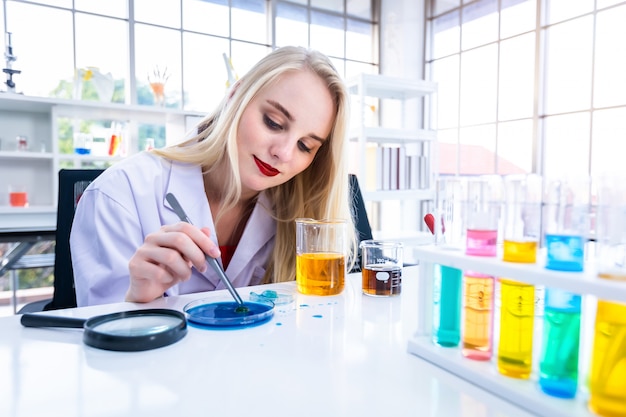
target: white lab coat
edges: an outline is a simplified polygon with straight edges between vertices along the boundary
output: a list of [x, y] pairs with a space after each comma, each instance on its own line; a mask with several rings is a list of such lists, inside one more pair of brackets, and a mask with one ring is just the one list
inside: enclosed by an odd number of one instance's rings
[[[200, 167], [166, 160], [145, 151], [126, 159], [105, 170], [84, 192], [77, 207], [71, 233], [70, 242], [78, 306], [83, 306], [123, 301], [129, 285], [128, 262], [147, 235], [157, 230], [163, 225], [176, 223], [180, 220], [164, 197], [168, 192], [172, 192], [180, 202], [192, 222], [199, 227], [208, 227], [211, 231], [211, 237], [217, 244], [217, 237], [209, 205], [204, 190], [203, 180]], [[270, 205], [265, 193], [261, 193], [226, 272], [235, 287], [261, 284], [273, 248], [276, 229], [275, 221], [266, 210]], [[199, 292], [226, 288], [211, 267], [203, 275], [193, 267], [191, 278], [169, 289], [165, 295], [174, 295]]]

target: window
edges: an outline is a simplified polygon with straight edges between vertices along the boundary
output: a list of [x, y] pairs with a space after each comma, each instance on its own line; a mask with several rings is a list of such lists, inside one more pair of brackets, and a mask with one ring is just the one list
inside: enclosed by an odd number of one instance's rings
[[[375, 47], [377, 24], [374, 20], [374, 2], [367, 0], [302, 0], [295, 1], [259, 0], [111, 0], [106, 2], [91, 0], [42, 0], [29, 2], [2, 0], [1, 29], [12, 34], [12, 47], [17, 58], [12, 67], [22, 72], [14, 76], [17, 91], [27, 95], [85, 99], [76, 83], [85, 70], [97, 70], [98, 74], [110, 75], [115, 81], [114, 102], [144, 105], [154, 105], [154, 97], [149, 85], [152, 80], [166, 80], [164, 103], [167, 107], [182, 108], [186, 110], [208, 111], [219, 102], [224, 93], [227, 76], [223, 55], [231, 60], [237, 73], [242, 74], [274, 47], [292, 44], [318, 49], [330, 56], [344, 77], [359, 71], [378, 72], [378, 59]], [[31, 36], [36, 33], [46, 36]]]
[[584, 0], [573, 2], [565, 0], [484, 0], [471, 1], [451, 0], [431, 0], [427, 12], [429, 43], [426, 73], [439, 84], [437, 122], [441, 147], [439, 167], [442, 174], [521, 173], [536, 172], [548, 177], [566, 174], [594, 175], [608, 171], [624, 171], [623, 162], [611, 149], [626, 135], [626, 76], [626, 56], [623, 45], [614, 40], [626, 37], [626, 2], [613, 0], [600, 1]]

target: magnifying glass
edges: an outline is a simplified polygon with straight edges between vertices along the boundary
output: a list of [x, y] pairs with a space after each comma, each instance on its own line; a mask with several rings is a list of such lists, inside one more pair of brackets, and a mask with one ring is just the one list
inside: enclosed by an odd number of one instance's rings
[[154, 349], [172, 344], [183, 338], [187, 332], [187, 322], [184, 314], [176, 310], [164, 309], [142, 309], [102, 315], [86, 319], [45, 315], [29, 313], [21, 315], [21, 324], [26, 327], [45, 328], [49, 327], [72, 328], [84, 328], [83, 339], [84, 343], [95, 348], [116, 351], [140, 351]]

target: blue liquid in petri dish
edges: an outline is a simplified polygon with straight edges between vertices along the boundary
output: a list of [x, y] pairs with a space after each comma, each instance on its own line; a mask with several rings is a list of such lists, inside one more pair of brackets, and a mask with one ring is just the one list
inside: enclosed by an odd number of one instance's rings
[[256, 326], [264, 323], [270, 320], [273, 315], [273, 311], [274, 307], [273, 303], [267, 302], [262, 303], [258, 302], [245, 302], [244, 305], [248, 311], [241, 311], [239, 304], [233, 301], [222, 301], [198, 300], [188, 304], [184, 309], [189, 323], [197, 327], [214, 328], [235, 328]]

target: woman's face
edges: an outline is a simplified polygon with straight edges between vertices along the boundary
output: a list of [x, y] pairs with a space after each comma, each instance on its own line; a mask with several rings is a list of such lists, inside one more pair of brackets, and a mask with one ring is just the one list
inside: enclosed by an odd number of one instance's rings
[[239, 156], [239, 167], [244, 196], [247, 193], [255, 193], [284, 183], [307, 168], [330, 133], [333, 124], [335, 112], [333, 101], [326, 85], [320, 77], [307, 70], [284, 73], [275, 84], [263, 91], [253, 99], [243, 113], [239, 125], [237, 141]]

